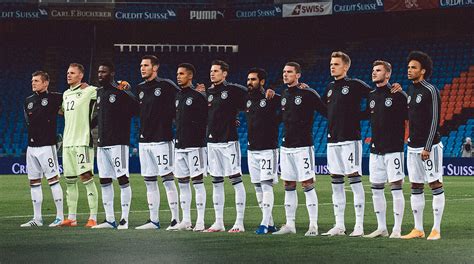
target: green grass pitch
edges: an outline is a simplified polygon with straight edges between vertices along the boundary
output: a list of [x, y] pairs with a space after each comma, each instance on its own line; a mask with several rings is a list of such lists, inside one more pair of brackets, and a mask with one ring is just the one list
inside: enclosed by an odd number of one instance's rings
[[[88, 210], [84, 187], [80, 186], [78, 228], [48, 228], [23, 229], [18, 226], [29, 220], [32, 212], [27, 176], [0, 176], [0, 263], [151, 263], [180, 263], [184, 262], [203, 263], [259, 262], [370, 263], [474, 263], [474, 177], [445, 177], [446, 206], [442, 226], [442, 239], [438, 241], [428, 241], [424, 239], [406, 241], [383, 238], [375, 239], [340, 237], [304, 237], [309, 222], [302, 189], [298, 188], [297, 234], [286, 236], [258, 236], [253, 233], [260, 222], [261, 212], [257, 205], [254, 188], [246, 174], [244, 182], [247, 192], [247, 206], [245, 214], [246, 232], [241, 234], [215, 233], [175, 232], [165, 231], [170, 219], [170, 214], [163, 186], [160, 181], [161, 203], [160, 217], [162, 230], [133, 230], [135, 226], [142, 224], [148, 217], [145, 187], [141, 175], [131, 175], [133, 196], [129, 230], [93, 230], [82, 227], [87, 220]], [[331, 228], [334, 222], [331, 200], [330, 178], [326, 176], [317, 176], [317, 190], [319, 201], [319, 232], [324, 232]], [[368, 177], [363, 177], [366, 194], [365, 232], [370, 233], [377, 227], [372, 205]], [[234, 191], [230, 183], [226, 182], [226, 200], [225, 219], [226, 229], [230, 228], [235, 220]], [[46, 226], [54, 219], [55, 210], [48, 185], [43, 181], [43, 213]], [[284, 191], [280, 182], [275, 187], [275, 198], [274, 219], [278, 226], [285, 222], [283, 203]], [[413, 217], [410, 210], [409, 185], [405, 182], [404, 189], [406, 205], [402, 234], [409, 232], [413, 226]], [[206, 227], [210, 225], [215, 217], [212, 207], [212, 185], [208, 176], [205, 181], [207, 193]], [[350, 188], [346, 182], [347, 201], [346, 216], [346, 227], [350, 233], [355, 221]], [[426, 186], [425, 231], [429, 234], [433, 221], [431, 206], [432, 194]], [[391, 194], [386, 187], [387, 209], [387, 223], [390, 231], [393, 224]], [[119, 189], [115, 182], [116, 217], [120, 218]], [[103, 207], [99, 201], [99, 221], [104, 220]], [[196, 218], [196, 211], [192, 210], [192, 220]]]

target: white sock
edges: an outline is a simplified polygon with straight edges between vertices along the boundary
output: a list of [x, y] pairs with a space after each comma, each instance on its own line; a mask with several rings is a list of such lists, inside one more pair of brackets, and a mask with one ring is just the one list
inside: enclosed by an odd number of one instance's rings
[[52, 194], [53, 199], [55, 204], [56, 210], [56, 218], [58, 218], [62, 220], [64, 219], [63, 202], [63, 192], [59, 182], [50, 186]]
[[160, 195], [157, 183], [157, 181], [145, 181], [146, 186], [147, 190], [147, 197], [148, 205], [150, 213], [150, 220], [154, 222], [158, 222], [159, 220], [159, 213], [160, 199]]
[[306, 205], [309, 217], [310, 222], [310, 226], [317, 226], [318, 218], [318, 199], [316, 191], [313, 187], [312, 189], [304, 192], [306, 199]]
[[364, 218], [365, 200], [365, 195], [363, 187], [362, 182], [357, 182], [359, 183], [354, 183], [350, 184], [353, 194], [354, 206], [356, 218], [356, 226], [363, 227]]
[[224, 218], [224, 207], [225, 201], [224, 186], [224, 182], [219, 182], [217, 183], [213, 183], [213, 201], [215, 213], [215, 223], [223, 226], [224, 224], [223, 220]]
[[191, 221], [191, 214], [190, 210], [192, 198], [191, 190], [189, 181], [185, 183], [179, 183], [180, 194], [179, 198], [183, 216], [182, 221], [183, 222], [190, 223]]
[[443, 193], [435, 195], [433, 195], [433, 199], [432, 203], [433, 209], [434, 222], [433, 229], [438, 230], [436, 231], [441, 232], [440, 227], [442, 219], [444, 209], [445, 205], [445, 196], [444, 191]]
[[128, 222], [129, 215], [131, 203], [132, 196], [132, 192], [131, 188], [129, 184], [128, 184], [124, 187], [121, 186], [121, 208], [122, 210], [121, 219], [124, 219]]
[[346, 197], [344, 188], [344, 184], [340, 184], [332, 184], [332, 191], [333, 189], [332, 199], [334, 208], [334, 212], [336, 224], [335, 226], [345, 230], [345, 226], [344, 215], [346, 203]]
[[262, 185], [260, 186], [254, 186], [256, 194], [256, 196], [259, 208], [261, 209], [263, 215], [262, 199], [263, 201], [263, 190], [262, 192], [263, 187]]
[[423, 213], [425, 205], [425, 198], [424, 193], [420, 193], [422, 194], [412, 194], [411, 197], [411, 203], [412, 211], [414, 216], [415, 228], [421, 231], [424, 231], [423, 224]]
[[113, 185], [110, 183], [111, 184], [101, 185], [102, 193], [102, 199], [106, 217], [106, 221], [110, 222], [114, 222], [115, 221], [114, 212], [114, 192]]
[[205, 212], [206, 202], [206, 191], [205, 187], [203, 183], [198, 183], [200, 184], [193, 184], [195, 191], [197, 215], [196, 223], [204, 223]]
[[372, 189], [372, 196], [374, 211], [376, 215], [378, 225], [377, 229], [380, 230], [387, 230], [386, 219], [386, 209], [387, 205], [386, 204], [386, 200], [384, 192], [384, 189]]
[[401, 232], [401, 227], [404, 214], [405, 202], [402, 189], [397, 189], [399, 190], [392, 190], [393, 204], [394, 222], [393, 231], [396, 231]]
[[270, 185], [266, 184], [262, 184], [263, 197], [262, 198], [262, 220], [261, 225], [270, 226], [274, 225], [272, 217], [272, 211], [274, 204], [274, 196], [273, 187]]
[[174, 220], [179, 221], [179, 217], [178, 194], [177, 188], [174, 180], [164, 181], [163, 183], [165, 187], [166, 192], [169, 206], [171, 213], [171, 220]]
[[36, 185], [32, 186], [31, 187], [30, 189], [31, 193], [31, 197], [33, 206], [34, 214], [33, 218], [36, 220], [41, 221], [42, 221], [42, 215], [41, 210], [43, 198], [43, 196], [41, 184]]
[[236, 220], [235, 224], [242, 225], [243, 225], [244, 221], [244, 217], [246, 201], [246, 192], [242, 181], [239, 183], [233, 185], [235, 192], [235, 199], [236, 211], [237, 215], [236, 216]]
[[286, 224], [286, 225], [290, 227], [295, 227], [295, 223], [296, 211], [298, 203], [297, 193], [296, 190], [289, 190], [291, 191], [286, 190], [285, 193], [285, 199], [284, 203], [285, 203]]

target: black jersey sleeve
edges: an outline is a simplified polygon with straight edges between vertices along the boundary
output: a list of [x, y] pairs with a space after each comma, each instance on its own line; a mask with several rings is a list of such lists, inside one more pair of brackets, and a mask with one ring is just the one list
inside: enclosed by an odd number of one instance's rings
[[236, 105], [239, 110], [241, 110], [245, 109], [246, 105], [246, 100], [248, 91], [246, 87], [238, 84], [231, 84], [235, 87], [234, 91], [235, 95], [235, 99]]
[[359, 79], [353, 79], [358, 85], [358, 89], [359, 93], [362, 98], [367, 98], [369, 95], [372, 90], [373, 92], [373, 90], [368, 84], [363, 81]]
[[313, 95], [312, 98], [314, 109], [316, 111], [320, 114], [326, 118], [327, 118], [327, 108], [325, 104], [323, 102], [320, 96], [315, 89], [308, 89], [312, 94]]
[[397, 92], [395, 96], [396, 96], [397, 100], [395, 102], [395, 106], [399, 115], [403, 117], [404, 120], [408, 120], [408, 108], [407, 101], [408, 95], [403, 91], [399, 91], [401, 92]]

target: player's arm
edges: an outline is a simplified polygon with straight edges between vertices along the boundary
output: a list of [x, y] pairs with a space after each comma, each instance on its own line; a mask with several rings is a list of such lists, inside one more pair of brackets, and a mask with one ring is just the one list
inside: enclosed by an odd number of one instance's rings
[[320, 96], [315, 90], [311, 89], [311, 90], [313, 93], [313, 101], [314, 109], [320, 114], [324, 117], [327, 118], [327, 107], [322, 100]]
[[54, 104], [55, 106], [58, 110], [58, 114], [63, 115], [62, 106], [63, 101], [63, 97], [61, 93], [57, 93], [53, 92], [54, 100], [55, 104]]
[[[376, 98], [372, 97], [372, 94], [369, 94], [366, 105], [365, 109], [361, 111], [360, 115], [360, 119], [362, 120], [366, 120], [370, 118], [370, 113], [371, 109], [370, 108], [370, 101], [375, 99]], [[371, 91], [374, 92], [374, 91], [375, 90]]]
[[91, 122], [90, 125], [90, 129], [95, 128], [98, 124], [98, 117], [96, 99], [97, 101], [97, 90], [94, 86], [93, 88], [94, 90], [95, 91], [91, 92], [90, 98], [91, 98], [89, 105], [90, 112], [90, 118]]
[[234, 90], [233, 88], [234, 96], [233, 100], [234, 99], [237, 105], [237, 108], [240, 110], [244, 110], [246, 106], [246, 99], [248, 94], [248, 90], [247, 87], [241, 85], [235, 84], [234, 85]]
[[23, 106], [23, 110], [25, 121], [27, 125], [28, 127], [30, 123], [30, 122], [27, 112], [27, 105], [26, 100]]
[[439, 123], [438, 100], [438, 95], [435, 87], [433, 85], [432, 89], [428, 89], [431, 95], [431, 101], [430, 99], [431, 106], [429, 107], [428, 114], [428, 119], [431, 120], [430, 130], [428, 138], [423, 151], [422, 152], [422, 159], [425, 160], [429, 158], [429, 154], [431, 151], [434, 139], [436, 135], [436, 131]]
[[275, 94], [274, 99], [273, 97], [272, 101], [275, 105], [276, 113], [277, 117], [276, 120], [277, 124], [280, 124], [282, 121], [282, 117], [281, 102], [282, 96], [278, 94]]

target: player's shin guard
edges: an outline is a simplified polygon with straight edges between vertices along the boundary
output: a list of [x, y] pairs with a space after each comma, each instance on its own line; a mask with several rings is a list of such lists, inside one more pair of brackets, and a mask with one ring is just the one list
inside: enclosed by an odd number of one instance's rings
[[192, 196], [191, 191], [189, 178], [185, 179], [178, 179], [179, 190], [180, 190], [179, 194], [179, 198], [182, 211], [182, 222], [189, 223], [191, 223], [191, 211], [190, 213]]
[[105, 212], [106, 217], [106, 221], [110, 222], [111, 223], [115, 222], [114, 209], [114, 191], [113, 187], [112, 182], [108, 182], [108, 183], [101, 184], [102, 196], [102, 200]]
[[345, 230], [345, 224], [344, 217], [346, 202], [346, 197], [344, 189], [344, 180], [343, 176], [338, 176], [340, 177], [332, 177], [332, 192], [333, 190], [332, 198], [335, 218], [336, 224], [335, 222], [335, 226]]
[[77, 185], [78, 178], [76, 177], [66, 177], [66, 182], [67, 186], [66, 193], [66, 197], [68, 208], [68, 219], [72, 220], [76, 220], [77, 208], [78, 198], [79, 194], [78, 189], [78, 183]]
[[377, 230], [387, 230], [386, 221], [386, 200], [384, 192], [384, 183], [372, 183], [372, 196], [374, 211], [376, 215], [378, 225]]
[[356, 226], [363, 227], [364, 216], [365, 202], [365, 195], [362, 183], [361, 176], [352, 176], [354, 177], [349, 177], [350, 184], [353, 194], [355, 214], [356, 216]]
[[239, 225], [243, 225], [244, 219], [246, 200], [246, 193], [245, 188], [243, 184], [241, 176], [238, 177], [230, 178], [230, 180], [233, 186], [235, 191], [235, 196], [236, 214], [236, 220], [235, 224]]
[[423, 224], [423, 213], [425, 205], [425, 198], [423, 190], [423, 188], [415, 188], [417, 189], [412, 189], [411, 193], [411, 203], [412, 211], [414, 216], [415, 228], [420, 231], [424, 231]]
[[318, 199], [316, 191], [313, 184], [310, 185], [303, 188], [306, 199], [306, 205], [309, 217], [310, 222], [310, 226], [317, 226], [318, 218]]
[[196, 224], [200, 223], [204, 224], [204, 220], [206, 203], [206, 190], [202, 179], [200, 180], [193, 180], [193, 186], [195, 190], [196, 203], [197, 215]]
[[174, 180], [174, 176], [172, 175], [167, 175], [162, 178], [163, 182], [166, 192], [169, 206], [171, 213], [171, 220], [174, 220], [179, 221], [179, 209], [178, 202], [179, 204], [178, 197], [178, 193], [176, 185]]
[[224, 218], [224, 205], [225, 201], [224, 186], [224, 178], [222, 177], [214, 177], [212, 183], [213, 181], [213, 201], [215, 213], [215, 223], [223, 226], [224, 224], [223, 220]]
[[263, 214], [263, 210], [262, 203], [263, 197], [262, 184], [260, 183], [255, 183], [254, 185], [256, 196], [257, 202], [259, 207], [262, 211]]
[[393, 204], [394, 222], [393, 231], [401, 232], [401, 227], [404, 214], [405, 202], [401, 185], [397, 185], [399, 186], [392, 186], [391, 192], [392, 194], [393, 200]]
[[61, 220], [64, 218], [63, 203], [63, 192], [58, 179], [57, 181], [49, 183], [50, 185], [51, 190], [53, 199], [55, 204], [56, 210], [56, 218]]
[[261, 186], [262, 188], [263, 195], [262, 200], [262, 220], [261, 225], [267, 226], [275, 224], [272, 221], [272, 211], [274, 204], [274, 194], [273, 190], [272, 181], [264, 181]]
[[286, 219], [286, 225], [293, 228], [295, 227], [295, 222], [296, 212], [298, 201], [296, 189], [296, 187], [286, 186], [285, 187], [285, 200], [284, 200]]
[[443, 186], [432, 190], [433, 198], [432, 204], [433, 208], [434, 223], [433, 228], [434, 229], [439, 233], [441, 232], [440, 227], [445, 205], [445, 196]]
[[130, 186], [128, 182], [127, 184], [120, 185], [121, 195], [121, 207], [122, 211], [121, 215], [121, 219], [125, 219], [128, 222], [129, 215], [131, 203], [132, 195], [132, 191]]
[[98, 203], [98, 191], [95, 183], [93, 177], [89, 180], [84, 182], [83, 183], [86, 189], [87, 194], [87, 198], [90, 211], [90, 215], [89, 219], [93, 219], [93, 220], [97, 221]]
[[33, 207], [34, 213], [34, 217], [33, 217], [35, 220], [42, 221], [42, 215], [41, 210], [43, 198], [42, 188], [41, 186], [41, 182], [37, 183], [35, 183], [30, 185], [31, 196]]
[[151, 179], [149, 179], [145, 178], [145, 182], [147, 190], [147, 199], [149, 210], [149, 217], [151, 221], [156, 223], [159, 222], [159, 214], [160, 198], [160, 194], [157, 183], [156, 177], [147, 177]]

